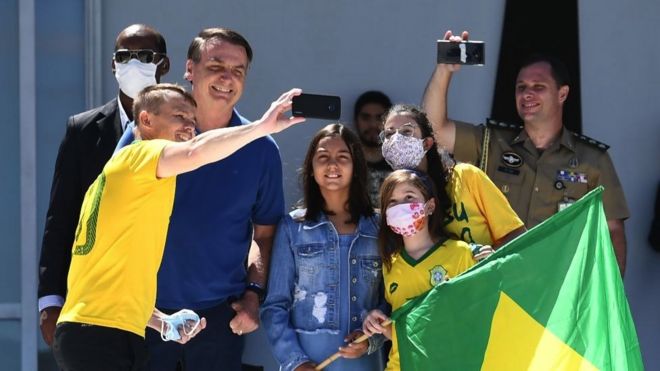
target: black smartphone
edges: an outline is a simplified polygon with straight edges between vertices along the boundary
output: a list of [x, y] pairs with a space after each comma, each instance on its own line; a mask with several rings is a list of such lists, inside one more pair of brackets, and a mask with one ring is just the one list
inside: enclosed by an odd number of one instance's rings
[[437, 63], [442, 64], [455, 64], [478, 65], [485, 65], [485, 45], [483, 41], [475, 41], [453, 42], [446, 40], [437, 40]]
[[341, 102], [340, 97], [327, 95], [307, 94], [304, 93], [297, 96], [294, 96], [292, 100], [292, 112], [293, 116], [297, 116], [309, 118], [315, 118], [333, 120], [339, 120], [341, 113]]

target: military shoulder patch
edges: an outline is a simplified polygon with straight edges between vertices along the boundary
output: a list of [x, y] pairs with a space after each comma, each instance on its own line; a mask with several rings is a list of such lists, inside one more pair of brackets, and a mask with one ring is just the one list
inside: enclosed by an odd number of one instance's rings
[[608, 150], [610, 146], [606, 144], [589, 137], [582, 134], [577, 134], [579, 133], [572, 132], [573, 136], [580, 141], [595, 147], [603, 151], [604, 151]]
[[518, 130], [518, 131], [523, 129], [523, 126], [519, 124], [509, 123], [504, 122], [495, 120], [487, 117], [486, 122], [486, 126], [493, 128], [498, 128], [514, 130]]

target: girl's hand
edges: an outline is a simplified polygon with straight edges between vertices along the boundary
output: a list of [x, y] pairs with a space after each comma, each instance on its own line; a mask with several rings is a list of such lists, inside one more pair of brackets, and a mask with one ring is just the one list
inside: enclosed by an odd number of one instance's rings
[[365, 319], [363, 323], [363, 331], [366, 335], [371, 336], [374, 334], [381, 334], [385, 335], [389, 339], [391, 339], [391, 326], [383, 326], [381, 325], [384, 321], [389, 320], [389, 317], [385, 315], [381, 310], [375, 309], [370, 312]]
[[306, 362], [296, 367], [294, 371], [312, 371], [316, 370], [316, 366], [314, 363], [310, 362]]
[[344, 340], [349, 345], [342, 347], [340, 347], [339, 350], [341, 357], [351, 359], [358, 358], [365, 354], [368, 350], [368, 339], [358, 343], [353, 343], [353, 341], [360, 337], [364, 335], [363, 331], [357, 330], [346, 336]]
[[489, 245], [483, 245], [473, 252], [473, 256], [476, 261], [478, 262], [484, 259], [494, 253], [494, 249]]

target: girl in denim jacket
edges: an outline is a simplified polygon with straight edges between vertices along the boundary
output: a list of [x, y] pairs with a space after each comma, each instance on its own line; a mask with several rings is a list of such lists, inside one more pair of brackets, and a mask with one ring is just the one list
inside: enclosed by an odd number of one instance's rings
[[280, 370], [313, 370], [314, 366], [339, 349], [342, 356], [325, 370], [383, 370], [382, 357], [377, 339], [357, 344], [348, 344], [361, 335], [362, 321], [373, 307], [385, 309], [381, 261], [377, 247], [378, 217], [374, 212], [366, 189], [366, 162], [357, 136], [340, 124], [331, 124], [320, 130], [313, 139], [308, 149], [301, 175], [304, 195], [302, 206], [283, 218], [277, 229], [270, 266], [268, 294], [261, 310], [261, 318], [275, 357], [280, 365]]

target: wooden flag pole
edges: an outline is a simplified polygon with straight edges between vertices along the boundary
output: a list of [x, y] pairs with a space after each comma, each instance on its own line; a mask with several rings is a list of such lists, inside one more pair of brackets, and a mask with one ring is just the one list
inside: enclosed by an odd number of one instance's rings
[[[340, 352], [338, 351], [326, 359], [321, 363], [315, 367], [315, 370], [321, 370], [323, 369], [340, 357]], [[352, 344], [356, 344], [365, 341], [370, 337], [364, 333], [363, 335], [359, 337], [352, 342]], [[392, 323], [392, 319], [387, 319], [381, 323], [381, 326], [387, 326], [391, 324]]]

